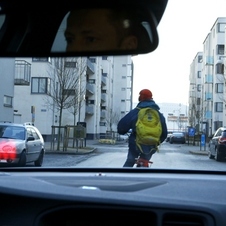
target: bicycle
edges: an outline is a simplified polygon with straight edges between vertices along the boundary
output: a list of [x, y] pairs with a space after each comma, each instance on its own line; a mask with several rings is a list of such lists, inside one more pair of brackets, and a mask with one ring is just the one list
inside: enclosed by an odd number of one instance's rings
[[140, 157], [136, 158], [135, 161], [136, 167], [139, 167], [150, 168], [153, 163], [152, 161], [144, 159]]

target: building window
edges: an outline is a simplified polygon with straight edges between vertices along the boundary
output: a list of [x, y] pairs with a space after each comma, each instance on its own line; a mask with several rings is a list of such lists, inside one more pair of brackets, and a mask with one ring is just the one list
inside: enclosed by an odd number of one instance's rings
[[96, 63], [96, 58], [89, 58], [92, 63]]
[[65, 67], [70, 68], [76, 68], [77, 64], [77, 62], [73, 61], [66, 61], [65, 63]]
[[202, 56], [198, 56], [198, 63], [201, 63], [203, 58]]
[[124, 98], [123, 100], [122, 98], [121, 102], [125, 102]]
[[122, 79], [126, 79], [126, 76], [122, 76]]
[[95, 104], [95, 100], [87, 100], [87, 104]]
[[64, 89], [62, 94], [65, 96], [75, 96], [75, 90], [73, 89]]
[[31, 89], [31, 93], [36, 94], [47, 94], [49, 92], [50, 88], [50, 78], [44, 77], [33, 77], [32, 80]]
[[197, 74], [197, 78], [201, 78], [201, 71], [198, 71]]
[[223, 102], [216, 102], [215, 105], [215, 112], [223, 112]]
[[223, 93], [224, 84], [222, 83], [216, 83], [215, 86], [216, 93]]
[[50, 58], [49, 57], [37, 58], [33, 57], [32, 60], [32, 62], [51, 62]]
[[12, 107], [13, 97], [4, 95], [4, 100], [3, 100], [5, 108], [6, 107]]
[[99, 125], [102, 126], [106, 126], [106, 122], [99, 122]]
[[26, 61], [22, 60], [16, 60], [15, 63], [15, 75], [14, 84], [17, 85], [28, 85], [30, 84], [31, 72], [31, 64]]
[[201, 84], [198, 84], [197, 87], [197, 91], [200, 92], [201, 92]]
[[102, 73], [102, 76], [107, 77], [107, 73]]
[[107, 56], [102, 56], [102, 60], [107, 60]]
[[[214, 121], [214, 130], [216, 131], [218, 128], [223, 127], [223, 122], [221, 121]], [[220, 135], [220, 134], [219, 133], [219, 135]]]
[[90, 84], [95, 84], [95, 79], [89, 79], [88, 82]]
[[220, 74], [224, 74], [224, 64], [221, 63], [217, 63], [216, 66], [216, 73]]
[[218, 30], [218, 32], [222, 32], [223, 34], [225, 32], [225, 28], [226, 24], [224, 23], [219, 23], [217, 24]]
[[222, 55], [224, 55], [224, 45], [217, 45], [217, 54]]
[[121, 88], [121, 91], [126, 91], [126, 88]]

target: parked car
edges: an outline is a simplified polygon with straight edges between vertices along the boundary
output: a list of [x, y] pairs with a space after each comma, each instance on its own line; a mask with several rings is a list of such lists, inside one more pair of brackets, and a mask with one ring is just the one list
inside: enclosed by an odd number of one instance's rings
[[40, 166], [42, 165], [45, 152], [45, 147], [44, 140], [39, 130], [34, 126], [30, 124], [0, 123], [0, 164], [16, 164], [20, 166], [24, 166], [28, 163], [33, 162], [35, 166]]
[[170, 141], [169, 139], [170, 144], [177, 143], [185, 144], [186, 142], [186, 138], [184, 133], [182, 132], [173, 132], [170, 137]]
[[172, 137], [172, 133], [168, 133], [167, 136], [166, 140], [164, 141], [169, 142], [170, 140], [171, 135]]
[[226, 156], [226, 127], [221, 127], [217, 129], [217, 130], [212, 137], [209, 142], [209, 146], [208, 155], [210, 159], [216, 159], [216, 161], [221, 161], [225, 160]]

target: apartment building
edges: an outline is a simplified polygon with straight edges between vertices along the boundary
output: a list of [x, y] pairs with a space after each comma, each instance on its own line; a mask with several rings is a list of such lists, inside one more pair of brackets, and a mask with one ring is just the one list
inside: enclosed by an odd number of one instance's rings
[[188, 130], [188, 108], [187, 104], [179, 103], [157, 103], [160, 108], [160, 112], [164, 115], [166, 121], [168, 132], [179, 131], [187, 132]]
[[204, 121], [202, 111], [203, 113], [203, 106], [204, 108], [202, 101], [203, 98], [202, 93], [202, 88], [203, 84], [202, 75], [203, 54], [202, 52], [198, 52], [192, 62], [190, 66], [190, 70], [189, 79], [190, 82], [189, 87], [189, 126], [195, 128], [197, 132], [199, 132], [203, 131], [204, 127], [203, 122]]
[[209, 32], [206, 37], [203, 43], [203, 51], [198, 53], [195, 57], [191, 65], [190, 75], [189, 100], [189, 119], [190, 125], [195, 126], [199, 129], [199, 132], [204, 132], [208, 136], [212, 135], [217, 129], [222, 126], [226, 126], [225, 111], [226, 102], [225, 91], [225, 74], [224, 70], [225, 60], [225, 34], [226, 18], [222, 17], [217, 18]]
[[0, 61], [0, 77], [3, 79], [0, 84], [0, 121], [7, 121], [12, 122], [13, 120], [14, 109], [13, 105], [14, 89], [14, 82], [15, 66], [14, 68], [15, 63], [15, 59], [13, 58], [1, 58]]
[[[61, 126], [70, 125], [77, 125], [77, 123], [83, 123], [86, 127], [86, 135], [87, 139], [93, 139], [97, 138], [108, 131], [116, 131], [117, 123], [119, 119], [132, 109], [132, 95], [133, 63], [130, 56], [104, 56], [102, 57], [81, 58], [73, 59], [66, 59], [64, 62], [64, 69], [76, 71], [77, 81], [77, 86], [65, 87], [61, 90], [59, 78], [60, 69], [54, 63], [55, 59], [47, 58], [26, 58], [1, 60], [1, 72], [5, 81], [1, 85], [0, 93], [4, 102], [1, 112], [1, 121], [6, 121], [22, 123], [27, 122], [32, 122], [41, 132], [46, 140], [51, 139], [52, 127], [58, 125], [61, 117]], [[70, 108], [62, 107], [62, 113], [59, 112], [61, 108], [54, 97], [53, 89], [56, 91], [55, 95], [69, 95], [74, 104], [70, 105]]]

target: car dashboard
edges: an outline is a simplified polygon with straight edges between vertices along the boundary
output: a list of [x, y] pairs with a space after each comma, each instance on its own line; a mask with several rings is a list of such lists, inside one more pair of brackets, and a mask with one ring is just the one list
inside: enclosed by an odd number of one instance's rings
[[58, 169], [46, 169], [44, 168], [38, 169], [26, 167], [26, 169], [9, 169], [5, 168], [1, 170], [0, 190], [1, 194], [1, 199], [0, 206], [1, 212], [0, 225], [23, 225], [48, 226], [63, 225], [67, 226], [76, 225], [90, 225], [94, 226], [107, 225], [132, 225], [173, 226], [200, 226], [225, 225], [226, 221], [226, 212], [225, 189], [226, 175], [222, 172], [185, 171], [181, 170], [154, 170], [140, 169], [136, 170], [126, 169]]

